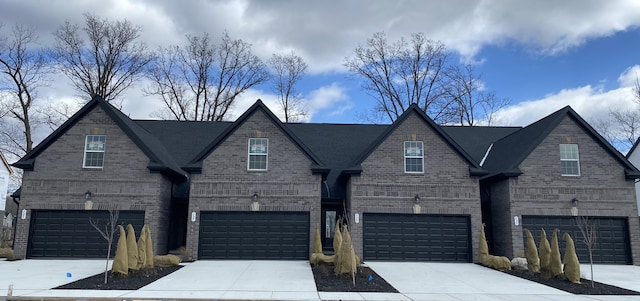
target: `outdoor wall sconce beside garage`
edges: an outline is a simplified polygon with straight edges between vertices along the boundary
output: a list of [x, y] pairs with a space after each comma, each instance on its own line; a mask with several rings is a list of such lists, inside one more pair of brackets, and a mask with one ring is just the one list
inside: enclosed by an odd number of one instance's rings
[[252, 197], [251, 210], [252, 211], [259, 211], [260, 209], [259, 196], [257, 192], [255, 192]]
[[420, 214], [421, 212], [420, 200], [421, 200], [419, 195], [415, 195], [414, 199], [413, 212], [415, 214]]
[[571, 211], [571, 215], [574, 216], [578, 216], [578, 206], [579, 200], [577, 198], [573, 198], [571, 201], [571, 206], [572, 204]]
[[85, 199], [85, 203], [84, 204], [85, 210], [92, 210], [93, 204], [92, 200], [91, 202], [92, 192], [89, 190], [87, 190], [84, 194]]

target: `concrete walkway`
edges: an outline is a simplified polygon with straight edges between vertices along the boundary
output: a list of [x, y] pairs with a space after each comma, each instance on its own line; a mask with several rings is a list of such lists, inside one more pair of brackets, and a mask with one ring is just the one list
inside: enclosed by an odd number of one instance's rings
[[[16, 299], [35, 300], [56, 298], [73, 299], [155, 299], [278, 300], [494, 300], [612, 300], [640, 300], [640, 296], [578, 296], [473, 264], [377, 262], [366, 263], [401, 293], [349, 293], [317, 292], [309, 263], [304, 261], [199, 261], [184, 264], [183, 268], [157, 281], [138, 290], [112, 291], [78, 290], [52, 290], [51, 288], [87, 277], [104, 271], [104, 260], [24, 260], [11, 262], [0, 260], [0, 301], [10, 294]], [[593, 271], [597, 281], [640, 291], [640, 266], [617, 266], [597, 265]], [[582, 265], [583, 275], [590, 276], [588, 265]]]

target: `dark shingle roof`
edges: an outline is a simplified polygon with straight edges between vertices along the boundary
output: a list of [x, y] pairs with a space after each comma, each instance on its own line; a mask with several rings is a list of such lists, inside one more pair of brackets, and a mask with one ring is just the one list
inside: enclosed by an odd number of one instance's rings
[[492, 143], [523, 128], [521, 127], [507, 127], [475, 126], [471, 127], [465, 126], [442, 126], [443, 131], [453, 138], [479, 165], [487, 150]]
[[599, 144], [614, 158], [618, 160], [625, 169], [625, 173], [628, 178], [636, 178], [640, 177], [640, 171], [635, 167], [615, 149], [569, 106], [567, 106], [542, 119], [511, 134], [495, 142], [487, 158], [483, 167], [493, 173], [489, 176], [494, 176], [499, 174], [508, 175], [517, 175], [521, 174], [519, 166], [530, 154], [549, 134], [566, 117], [571, 118], [581, 127]]
[[343, 198], [347, 195], [343, 187], [336, 182], [342, 170], [348, 168], [355, 159], [361, 153], [370, 145], [371, 141], [375, 140], [390, 125], [352, 124], [322, 124], [302, 123], [300, 124], [284, 124], [301, 139], [300, 140], [317, 154], [320, 159], [330, 171], [326, 178], [326, 182], [329, 187], [329, 193], [326, 197], [337, 198]]
[[184, 166], [233, 123], [229, 122], [180, 121], [155, 120], [135, 120], [136, 123], [152, 134], [155, 135], [173, 157], [177, 164]]
[[150, 160], [149, 164], [147, 168], [152, 171], [161, 172], [171, 177], [185, 179], [188, 177], [187, 173], [176, 163], [173, 157], [156, 137], [144, 129], [100, 97], [96, 96], [55, 131], [17, 162], [12, 165], [26, 170], [33, 170], [36, 157], [54, 142], [82, 118], [97, 106], [99, 106], [143, 152]]

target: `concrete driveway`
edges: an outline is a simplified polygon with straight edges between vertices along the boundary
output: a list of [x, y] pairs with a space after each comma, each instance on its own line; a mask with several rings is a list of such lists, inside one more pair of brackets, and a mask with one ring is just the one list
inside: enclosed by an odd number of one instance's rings
[[[317, 292], [309, 264], [305, 261], [208, 261], [204, 260], [184, 264], [183, 268], [143, 288], [132, 291], [50, 290], [54, 287], [102, 272], [104, 268], [104, 260], [23, 260], [14, 262], [0, 261], [0, 300], [7, 296], [9, 285], [13, 287], [12, 296], [31, 299], [62, 298], [75, 299], [100, 298], [130, 299], [198, 299], [239, 300], [395, 300], [587, 300], [640, 300], [639, 296], [578, 296], [473, 264], [439, 263], [367, 262], [368, 266], [401, 292], [396, 294], [376, 293], [341, 293]], [[595, 265], [594, 270], [595, 280], [640, 292], [640, 266]], [[581, 265], [582, 274], [586, 277], [590, 276], [588, 265]]]

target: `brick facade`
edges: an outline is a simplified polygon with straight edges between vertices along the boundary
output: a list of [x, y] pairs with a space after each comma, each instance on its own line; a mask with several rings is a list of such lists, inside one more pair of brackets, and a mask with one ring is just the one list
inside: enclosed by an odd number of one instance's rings
[[[305, 155], [260, 109], [237, 128], [230, 136], [213, 150], [203, 162], [201, 174], [192, 174], [189, 204], [189, 213], [195, 212], [197, 217], [195, 222], [188, 220], [187, 247], [193, 260], [197, 258], [201, 211], [250, 211], [253, 193], [259, 193], [260, 211], [301, 211], [310, 212], [310, 247], [316, 225], [320, 223], [321, 186], [321, 176], [312, 174], [310, 167], [312, 162]], [[268, 171], [247, 171], [248, 147], [248, 138], [268, 138]]]
[[[146, 167], [150, 161], [143, 153], [98, 105], [70, 128], [38, 156], [33, 171], [25, 171], [23, 177], [20, 210], [27, 210], [26, 220], [18, 218], [14, 251], [17, 258], [25, 258], [27, 249], [29, 228], [32, 210], [46, 209], [53, 210], [85, 210], [85, 192], [89, 189], [92, 193], [93, 210], [105, 210], [109, 209], [145, 211], [145, 223], [149, 224], [156, 253], [163, 254], [167, 251], [167, 235], [168, 216], [171, 188], [171, 182], [159, 173], [151, 173]], [[106, 135], [104, 167], [100, 169], [87, 169], [83, 167], [85, 136], [92, 134]]]
[[[467, 215], [471, 217], [473, 256], [477, 253], [478, 238], [476, 230], [480, 228], [481, 218], [479, 183], [477, 178], [469, 177], [469, 163], [449, 145], [420, 117], [414, 113], [395, 129], [362, 163], [362, 173], [358, 176], [352, 176], [348, 185], [348, 203], [351, 209], [350, 218], [351, 235], [356, 253], [361, 256], [363, 250], [362, 231], [362, 217], [359, 223], [354, 222], [354, 214], [371, 213], [413, 213], [414, 197], [420, 195], [421, 214], [446, 214]], [[404, 172], [404, 141], [424, 141], [424, 174], [408, 174]]]
[[[565, 117], [563, 121], [543, 140], [519, 166], [523, 174], [518, 177], [507, 179], [493, 185], [491, 198], [492, 202], [495, 253], [511, 257], [524, 253], [523, 234], [522, 223], [515, 227], [513, 219], [516, 215], [520, 218], [525, 215], [571, 216], [571, 200], [575, 198], [579, 199], [579, 214], [591, 216], [612, 216], [627, 217], [629, 228], [633, 263], [640, 263], [640, 235], [638, 225], [637, 205], [635, 199], [634, 181], [625, 179], [624, 168], [613, 157], [570, 117]], [[580, 165], [580, 176], [562, 176], [560, 170], [559, 144], [565, 143], [578, 144]]]

